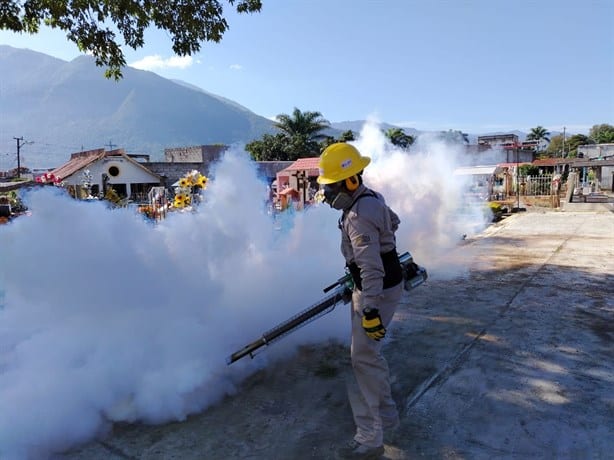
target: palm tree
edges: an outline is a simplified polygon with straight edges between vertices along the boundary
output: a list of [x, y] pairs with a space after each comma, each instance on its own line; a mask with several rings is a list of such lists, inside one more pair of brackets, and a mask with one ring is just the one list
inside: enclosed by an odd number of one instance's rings
[[309, 111], [303, 112], [295, 107], [292, 115], [282, 114], [277, 115], [277, 120], [273, 125], [284, 133], [291, 141], [293, 153], [290, 155], [298, 158], [315, 154], [319, 154], [319, 147], [318, 140], [327, 137], [321, 132], [325, 129], [330, 127], [329, 122], [323, 118], [321, 113], [317, 111]]
[[541, 150], [540, 146], [541, 146], [542, 141], [550, 142], [550, 132], [545, 128], [541, 126], [536, 127], [531, 129], [531, 132], [527, 135], [526, 140], [533, 140], [538, 141], [537, 150]]
[[414, 142], [413, 136], [406, 134], [403, 129], [395, 127], [387, 129], [384, 134], [390, 141], [394, 145], [406, 149]]

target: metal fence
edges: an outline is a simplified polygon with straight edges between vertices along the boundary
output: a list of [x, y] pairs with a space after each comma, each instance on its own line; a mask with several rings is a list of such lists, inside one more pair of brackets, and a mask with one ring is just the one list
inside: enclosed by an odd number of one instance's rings
[[[520, 176], [518, 179], [518, 184], [520, 192], [520, 195], [536, 196], [541, 195], [550, 195], [553, 193], [552, 182], [553, 174], [545, 174], [547, 175], [533, 176]], [[514, 191], [516, 191], [516, 184], [514, 184]]]
[[[546, 174], [537, 176], [521, 176], [517, 177], [512, 175], [494, 181], [490, 198], [492, 200], [505, 200], [512, 197], [516, 197], [519, 191], [521, 196], [548, 196], [557, 193], [556, 187], [553, 187], [553, 174]], [[558, 192], [561, 193], [564, 187], [564, 183], [558, 181]]]

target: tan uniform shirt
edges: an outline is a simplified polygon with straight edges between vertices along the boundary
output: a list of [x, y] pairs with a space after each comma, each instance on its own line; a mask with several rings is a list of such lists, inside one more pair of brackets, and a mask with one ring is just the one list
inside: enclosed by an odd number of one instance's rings
[[385, 273], [381, 255], [394, 249], [396, 245], [394, 232], [397, 230], [400, 220], [396, 213], [387, 206], [382, 195], [367, 188], [362, 184], [353, 194], [354, 202], [349, 208], [343, 211], [340, 226], [342, 232], [341, 251], [347, 264], [356, 263], [360, 269], [362, 286], [362, 304], [360, 308], [372, 305], [376, 305], [383, 291], [383, 279]]

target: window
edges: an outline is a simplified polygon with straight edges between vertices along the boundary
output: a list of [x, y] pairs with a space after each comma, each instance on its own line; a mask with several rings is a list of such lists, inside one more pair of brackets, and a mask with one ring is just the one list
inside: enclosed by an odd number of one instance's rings
[[119, 175], [120, 171], [118, 167], [116, 166], [110, 166], [108, 169], [109, 176], [116, 177]]

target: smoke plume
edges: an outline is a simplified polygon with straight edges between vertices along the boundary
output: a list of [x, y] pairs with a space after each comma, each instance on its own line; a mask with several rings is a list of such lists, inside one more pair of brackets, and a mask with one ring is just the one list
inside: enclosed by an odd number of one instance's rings
[[[41, 458], [106, 434], [114, 421], [160, 423], [184, 419], [237, 390], [242, 379], [271, 360], [293, 353], [298, 344], [335, 338], [346, 342], [350, 331], [345, 307], [339, 307], [318, 324], [317, 336], [311, 325], [268, 348], [253, 360], [247, 358], [227, 367], [225, 358], [278, 323], [322, 298], [322, 289], [343, 275], [344, 263], [339, 251], [338, 213], [324, 204], [274, 219], [265, 208], [266, 185], [257, 175], [255, 165], [241, 149], [233, 149], [213, 168], [203, 204], [193, 213], [174, 213], [154, 226], [129, 209], [110, 209], [102, 202], [75, 201], [51, 186], [25, 195], [31, 213], [0, 227], [0, 459]], [[453, 178], [455, 152], [443, 144], [419, 143], [409, 153], [392, 148], [374, 122], [365, 126], [356, 145], [374, 161], [365, 171], [366, 185], [382, 193], [403, 220], [398, 235], [398, 250], [412, 252], [416, 261], [428, 267], [431, 277], [443, 272], [443, 256], [457, 244], [464, 230], [454, 218], [462, 188]]]

